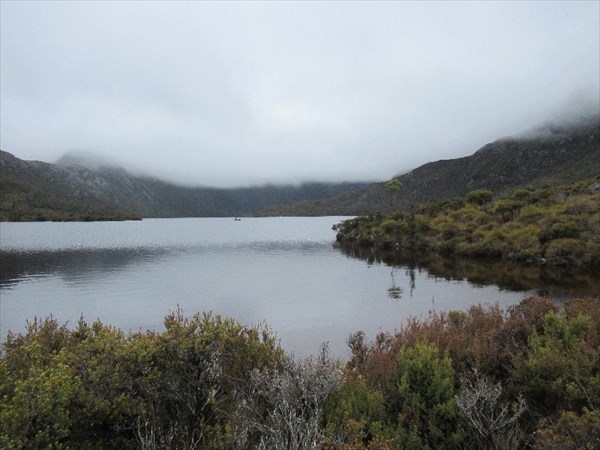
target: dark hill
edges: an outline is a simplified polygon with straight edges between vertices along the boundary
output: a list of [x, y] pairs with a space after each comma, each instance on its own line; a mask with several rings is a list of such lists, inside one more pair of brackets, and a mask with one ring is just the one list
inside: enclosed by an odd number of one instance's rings
[[0, 220], [90, 220], [144, 217], [211, 217], [244, 215], [279, 204], [288, 204], [304, 200], [314, 200], [334, 196], [346, 191], [364, 187], [367, 183], [308, 183], [296, 186], [267, 186], [231, 189], [220, 189], [200, 187], [184, 187], [149, 177], [135, 176], [113, 163], [102, 159], [79, 154], [68, 153], [55, 164], [33, 161], [23, 161], [4, 151], [0, 151]]
[[[393, 203], [394, 208], [405, 208], [419, 203], [437, 201], [460, 196], [477, 189], [488, 189], [497, 194], [507, 193], [518, 187], [525, 186], [537, 187], [571, 182], [600, 175], [600, 119], [596, 118], [574, 126], [546, 126], [524, 136], [500, 139], [483, 147], [470, 156], [428, 163], [396, 178], [405, 186]], [[288, 206], [272, 208], [262, 212], [266, 215], [356, 215], [369, 211], [385, 211], [391, 208], [390, 192], [385, 188], [385, 183], [374, 183], [362, 189], [314, 202], [304, 202]]]
[[95, 177], [93, 173], [82, 168], [72, 170], [40, 161], [24, 161], [4, 151], [0, 151], [0, 220], [5, 221], [34, 220], [118, 220], [139, 218], [137, 215], [104, 197], [94, 187]]

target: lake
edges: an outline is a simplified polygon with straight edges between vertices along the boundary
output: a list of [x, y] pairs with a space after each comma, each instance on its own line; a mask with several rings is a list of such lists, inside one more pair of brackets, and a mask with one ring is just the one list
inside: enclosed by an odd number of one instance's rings
[[[283, 347], [298, 356], [316, 353], [321, 343], [327, 341], [334, 357], [346, 358], [349, 354], [345, 342], [352, 331], [363, 330], [372, 339], [378, 331], [393, 331], [412, 316], [425, 318], [430, 310], [466, 309], [473, 304], [497, 302], [506, 307], [548, 286], [549, 281], [539, 274], [526, 275], [523, 268], [510, 269], [517, 284], [507, 282], [502, 269], [491, 267], [489, 277], [468, 275], [458, 262], [383, 256], [365, 250], [334, 247], [335, 235], [330, 227], [343, 217], [314, 218], [243, 218], [240, 222], [229, 218], [151, 219], [130, 222], [6, 223], [0, 224], [0, 331], [3, 341], [8, 331], [24, 332], [27, 319], [52, 315], [60, 322], [75, 325], [82, 314], [89, 322], [99, 318], [104, 322], [127, 330], [163, 329], [164, 316], [179, 307], [189, 316], [201, 310], [234, 318], [246, 326], [266, 322], [281, 340]], [[565, 295], [583, 295], [598, 292], [598, 279], [583, 276], [584, 281], [555, 287]], [[474, 266], [481, 270], [482, 264], [475, 262]]]

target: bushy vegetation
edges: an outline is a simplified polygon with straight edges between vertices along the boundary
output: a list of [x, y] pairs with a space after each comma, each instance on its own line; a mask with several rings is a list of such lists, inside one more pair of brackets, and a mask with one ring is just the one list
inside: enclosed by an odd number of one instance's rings
[[509, 197], [494, 199], [491, 192], [486, 190], [473, 191], [465, 197], [421, 206], [412, 210], [398, 211], [385, 215], [378, 213], [357, 217], [334, 226], [338, 241], [356, 243], [362, 246], [370, 246], [433, 251], [449, 255], [487, 257], [567, 267], [580, 267], [595, 270], [600, 269], [600, 196], [597, 181], [587, 180], [570, 184], [540, 189], [518, 189]]
[[600, 298], [573, 300], [560, 307], [547, 297], [529, 298], [503, 312], [497, 305], [476, 306], [465, 312], [431, 313], [427, 320], [410, 320], [394, 333], [381, 333], [370, 343], [360, 331], [347, 340], [353, 356], [344, 364], [330, 359], [324, 346], [319, 356], [298, 360], [285, 353], [267, 327], [244, 327], [232, 320], [204, 313], [187, 320], [179, 310], [165, 317], [165, 331], [126, 334], [99, 322], [88, 324], [82, 318], [72, 330], [51, 318], [30, 323], [25, 334], [8, 334], [0, 361], [0, 448], [79, 448], [226, 449], [230, 448], [301, 449], [421, 449], [598, 448], [600, 437]]
[[0, 448], [226, 448], [233, 438], [232, 417], [235, 412], [237, 389], [242, 389], [250, 382], [254, 370], [276, 370], [283, 365], [283, 353], [267, 329], [245, 328], [231, 320], [204, 314], [187, 319], [178, 311], [166, 316], [164, 333], [148, 332], [126, 336], [119, 330], [97, 322], [90, 325], [82, 319], [72, 331], [51, 319], [30, 323], [25, 335], [9, 334], [4, 346], [4, 353], [0, 367]]
[[26, 189], [3, 180], [0, 184], [0, 222], [15, 221], [109, 221], [138, 220], [142, 218], [136, 214], [105, 205], [92, 199], [83, 201], [66, 194], [60, 195], [43, 190], [30, 187]]
[[[352, 448], [471, 448], [486, 449], [539, 448], [597, 448], [600, 438], [600, 316], [599, 299], [569, 301], [562, 310], [548, 298], [527, 298], [519, 304], [503, 312], [497, 305], [472, 307], [468, 312], [431, 313], [426, 321], [411, 320], [394, 334], [382, 333], [371, 343], [366, 343], [362, 333], [357, 333], [350, 338], [352, 357], [348, 364], [348, 383], [357, 384], [369, 392], [368, 396], [361, 392], [362, 398], [379, 399], [379, 414], [365, 415], [347, 399], [337, 407], [346, 408], [345, 416], [353, 416], [357, 423], [346, 421], [345, 426], [353, 440]], [[568, 422], [570, 433], [561, 434]]]

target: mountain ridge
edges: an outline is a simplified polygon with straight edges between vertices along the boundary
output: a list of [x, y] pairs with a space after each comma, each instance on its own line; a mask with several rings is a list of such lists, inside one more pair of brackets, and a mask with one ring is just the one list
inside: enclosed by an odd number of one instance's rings
[[402, 192], [392, 193], [384, 183], [307, 183], [300, 185], [272, 185], [231, 189], [182, 186], [148, 176], [133, 175], [125, 169], [102, 157], [90, 160], [78, 153], [67, 153], [54, 164], [37, 161], [24, 161], [7, 152], [0, 151], [0, 220], [89, 220], [117, 218], [161, 217], [221, 217], [247, 215], [276, 216], [358, 215], [366, 212], [409, 208], [419, 204], [463, 196], [472, 190], [489, 189], [498, 195], [523, 186], [532, 187], [564, 183], [600, 176], [600, 118], [570, 126], [548, 125], [518, 136], [501, 138], [483, 146], [469, 156], [429, 162], [395, 178], [403, 184]]
[[133, 175], [125, 169], [110, 163], [84, 161], [80, 156], [66, 155], [54, 164], [37, 161], [22, 160], [7, 152], [0, 150], [0, 220], [6, 221], [35, 220], [100, 220], [147, 217], [222, 217], [244, 215], [278, 204], [285, 204], [304, 199], [313, 200], [330, 196], [352, 189], [363, 187], [368, 183], [306, 183], [299, 185], [276, 185], [230, 189], [181, 186], [148, 176]]
[[385, 186], [386, 182], [374, 183], [361, 189], [331, 198], [272, 208], [260, 212], [261, 215], [299, 215], [303, 216], [324, 215], [359, 215], [369, 211], [387, 211], [391, 209], [409, 208], [417, 204], [443, 200], [463, 196], [475, 189], [488, 189], [497, 194], [502, 194], [523, 186], [539, 186], [566, 183], [586, 178], [593, 178], [600, 175], [600, 118], [596, 117], [578, 124], [569, 126], [549, 125], [537, 129], [533, 133], [510, 137], [505, 137], [484, 145], [471, 155], [452, 159], [440, 160], [424, 164], [406, 173], [393, 177], [403, 183], [403, 189], [392, 198], [390, 191]]

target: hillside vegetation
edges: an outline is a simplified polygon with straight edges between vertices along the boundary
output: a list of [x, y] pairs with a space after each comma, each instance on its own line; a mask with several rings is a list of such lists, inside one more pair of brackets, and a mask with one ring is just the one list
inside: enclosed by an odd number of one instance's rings
[[376, 213], [351, 219], [334, 226], [338, 241], [355, 243], [362, 246], [433, 251], [443, 254], [497, 258], [557, 266], [580, 267], [592, 270], [600, 270], [600, 181], [596, 179], [539, 189], [518, 189], [509, 196], [494, 199], [491, 190], [476, 190], [463, 197], [425, 205], [411, 210], [394, 212], [387, 215]]
[[318, 356], [299, 360], [281, 350], [274, 335], [266, 328], [245, 327], [231, 320], [205, 314], [186, 319], [180, 310], [165, 317], [165, 332], [140, 332], [127, 335], [98, 321], [90, 325], [83, 319], [71, 330], [52, 319], [30, 322], [26, 334], [8, 334], [0, 359], [0, 448], [207, 449], [337, 449], [341, 450], [444, 449], [596, 449], [600, 438], [600, 298], [573, 300], [559, 307], [549, 298], [529, 298], [503, 312], [497, 305], [475, 306], [465, 312], [433, 313], [425, 320], [410, 320], [394, 333], [382, 333], [369, 343], [361, 331], [347, 339], [352, 355], [346, 364], [329, 359], [325, 347]]

